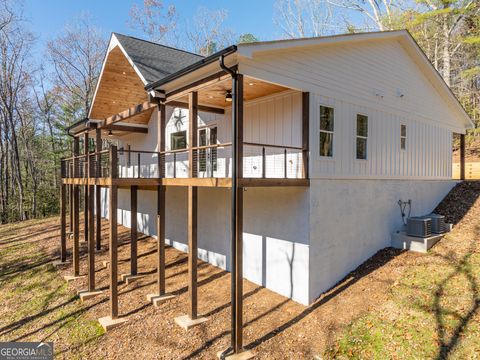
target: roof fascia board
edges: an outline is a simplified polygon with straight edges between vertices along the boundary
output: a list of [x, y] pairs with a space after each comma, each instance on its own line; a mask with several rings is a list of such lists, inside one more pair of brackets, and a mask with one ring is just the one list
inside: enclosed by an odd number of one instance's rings
[[317, 37], [298, 39], [294, 39], [271, 41], [255, 43], [238, 44], [238, 53], [242, 56], [249, 58], [252, 58], [254, 53], [259, 53], [280, 50], [289, 50], [301, 47], [310, 47], [331, 44], [342, 44], [350, 42], [356, 42], [374, 39], [387, 39], [401, 36], [402, 34], [407, 32], [404, 30], [397, 30], [393, 31], [374, 32], [350, 34], [344, 34], [321, 37]]
[[[130, 64], [141, 80], [143, 82], [144, 86], [148, 83], [138, 68], [131, 59], [128, 54], [125, 50], [121, 43], [115, 35], [116, 34], [112, 34], [114, 38], [115, 37], [118, 46]], [[113, 46], [112, 50], [114, 48]]]

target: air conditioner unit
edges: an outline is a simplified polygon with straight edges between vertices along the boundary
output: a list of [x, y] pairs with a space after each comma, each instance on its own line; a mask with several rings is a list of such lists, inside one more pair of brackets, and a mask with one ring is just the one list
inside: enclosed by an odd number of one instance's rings
[[431, 225], [432, 233], [439, 234], [445, 233], [446, 231], [445, 216], [437, 214], [430, 214], [426, 216], [430, 218], [431, 218]]
[[421, 217], [411, 217], [407, 219], [407, 235], [415, 237], [427, 237], [431, 236], [432, 230], [432, 220], [428, 217], [423, 216]]

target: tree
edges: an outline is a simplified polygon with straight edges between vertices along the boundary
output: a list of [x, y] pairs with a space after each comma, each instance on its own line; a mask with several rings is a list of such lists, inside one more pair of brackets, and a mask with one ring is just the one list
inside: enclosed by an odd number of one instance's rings
[[63, 103], [67, 106], [75, 118], [70, 120], [78, 120], [87, 116], [100, 72], [107, 42], [98, 29], [92, 25], [90, 19], [84, 16], [78, 19], [73, 25], [66, 27], [64, 33], [56, 38], [48, 42], [47, 47], [47, 56], [54, 69], [54, 73], [52, 79], [55, 86], [62, 90], [61, 96]]
[[175, 32], [177, 25], [178, 18], [176, 9], [174, 5], [165, 5], [162, 0], [143, 0], [143, 5], [141, 8], [136, 4], [132, 5], [130, 12], [130, 21], [127, 23], [133, 28], [139, 30], [146, 34], [151, 41], [164, 43], [174, 45], [172, 46], [178, 45], [178, 40]]
[[247, 33], [240, 35], [238, 41], [239, 44], [243, 43], [247, 43], [258, 42], [259, 40], [256, 36], [250, 33]]
[[290, 38], [300, 38], [304, 37], [328, 35], [334, 32], [335, 28], [334, 21], [335, 23], [334, 9], [327, 0], [277, 0], [275, 4], [274, 13], [274, 22], [280, 29], [285, 37]]

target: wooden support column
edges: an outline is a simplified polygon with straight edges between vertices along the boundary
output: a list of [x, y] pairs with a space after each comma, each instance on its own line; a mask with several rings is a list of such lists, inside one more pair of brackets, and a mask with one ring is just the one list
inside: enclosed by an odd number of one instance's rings
[[460, 134], [460, 178], [461, 180], [465, 180], [465, 134]]
[[234, 104], [235, 107], [233, 116], [237, 118], [232, 121], [232, 125], [236, 127], [234, 134], [236, 138], [234, 142], [236, 149], [236, 157], [233, 163], [236, 168], [234, 181], [237, 185], [231, 190], [234, 191], [235, 200], [233, 209], [234, 213], [232, 216], [232, 241], [234, 242], [232, 248], [232, 265], [235, 269], [232, 279], [234, 291], [234, 300], [232, 305], [236, 311], [232, 312], [236, 315], [232, 318], [232, 324], [234, 327], [232, 348], [235, 354], [243, 351], [243, 346], [243, 189], [239, 184], [239, 179], [243, 179], [243, 135], [244, 131], [243, 112], [243, 74], [237, 74]]
[[303, 175], [304, 178], [307, 179], [309, 178], [309, 92], [303, 92], [302, 95], [302, 153]]
[[[96, 249], [101, 251], [101, 188], [98, 184], [95, 187], [95, 208], [96, 226], [95, 224], [96, 230]], [[96, 130], [96, 152], [98, 153], [102, 150], [102, 146], [101, 131], [98, 127]], [[100, 177], [101, 166], [100, 165], [101, 159], [101, 155], [97, 153], [96, 159], [95, 176], [96, 178]]]
[[158, 252], [157, 271], [157, 275], [158, 295], [161, 296], [165, 295], [165, 186], [158, 186], [157, 189], [157, 246]]
[[[189, 275], [189, 296], [190, 300], [188, 316], [192, 319], [197, 319], [197, 259], [198, 255], [197, 234], [197, 217], [198, 195], [198, 188], [190, 186], [188, 188], [188, 235], [189, 257], [188, 263]], [[197, 133], [198, 117], [198, 92], [190, 92], [188, 97], [189, 103], [189, 152], [189, 177], [193, 178], [197, 176], [197, 153], [193, 148], [197, 146], [197, 141], [198, 137]]]
[[66, 185], [62, 183], [61, 186], [60, 206], [61, 210], [61, 238], [60, 255], [60, 259], [62, 263], [66, 263], [66, 189]]
[[[74, 277], [79, 276], [79, 185], [73, 185], [73, 242], [73, 259]], [[79, 155], [79, 138], [75, 136], [73, 144], [73, 153], [75, 157]], [[76, 179], [79, 175], [79, 164], [78, 159], [74, 160], [74, 176]]]
[[[84, 185], [84, 241], [88, 242], [89, 232], [89, 218], [88, 220], [89, 214], [89, 203], [88, 199], [89, 193], [88, 185]], [[85, 156], [84, 160], [84, 177], [88, 179], [88, 163], [89, 158], [88, 141], [89, 137], [88, 132], [85, 132], [83, 139], [84, 150], [83, 152]], [[86, 163], [86, 170], [85, 168]]]
[[197, 258], [198, 254], [197, 235], [197, 222], [198, 188], [189, 185], [188, 190], [188, 239], [189, 253], [188, 260], [189, 282], [189, 300], [190, 300], [188, 312], [189, 318], [193, 320], [197, 318]]
[[69, 195], [69, 232], [73, 234], [73, 185], [68, 185]]
[[131, 244], [130, 265], [131, 265], [130, 274], [131, 276], [137, 275], [137, 192], [138, 186], [131, 186], [131, 209], [130, 213], [131, 217], [131, 227], [130, 231], [131, 239]]
[[[118, 185], [111, 185], [109, 188], [109, 242], [110, 266], [110, 300], [111, 318], [115, 320], [118, 316], [118, 290], [117, 286], [118, 276], [118, 271], [117, 226], [117, 214], [118, 192]], [[117, 177], [117, 148], [113, 145], [110, 149], [110, 166], [111, 178], [113, 179]]]
[[[88, 220], [88, 291], [91, 292], [95, 291], [95, 246], [94, 211], [94, 203], [95, 185], [88, 185], [86, 188], [88, 189], [87, 193], [88, 199], [88, 210], [87, 208]], [[91, 164], [89, 159], [87, 169], [87, 178], [93, 177]]]

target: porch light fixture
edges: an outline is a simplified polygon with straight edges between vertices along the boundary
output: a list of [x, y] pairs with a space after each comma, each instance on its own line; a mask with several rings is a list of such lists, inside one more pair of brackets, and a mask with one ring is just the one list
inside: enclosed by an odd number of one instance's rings
[[253, 82], [249, 82], [248, 84], [249, 86], [253, 86], [255, 84]]
[[232, 102], [232, 95], [231, 90], [227, 90], [225, 98], [226, 103], [227, 102]]
[[114, 136], [113, 135], [112, 130], [109, 130], [108, 135], [110, 137]]

